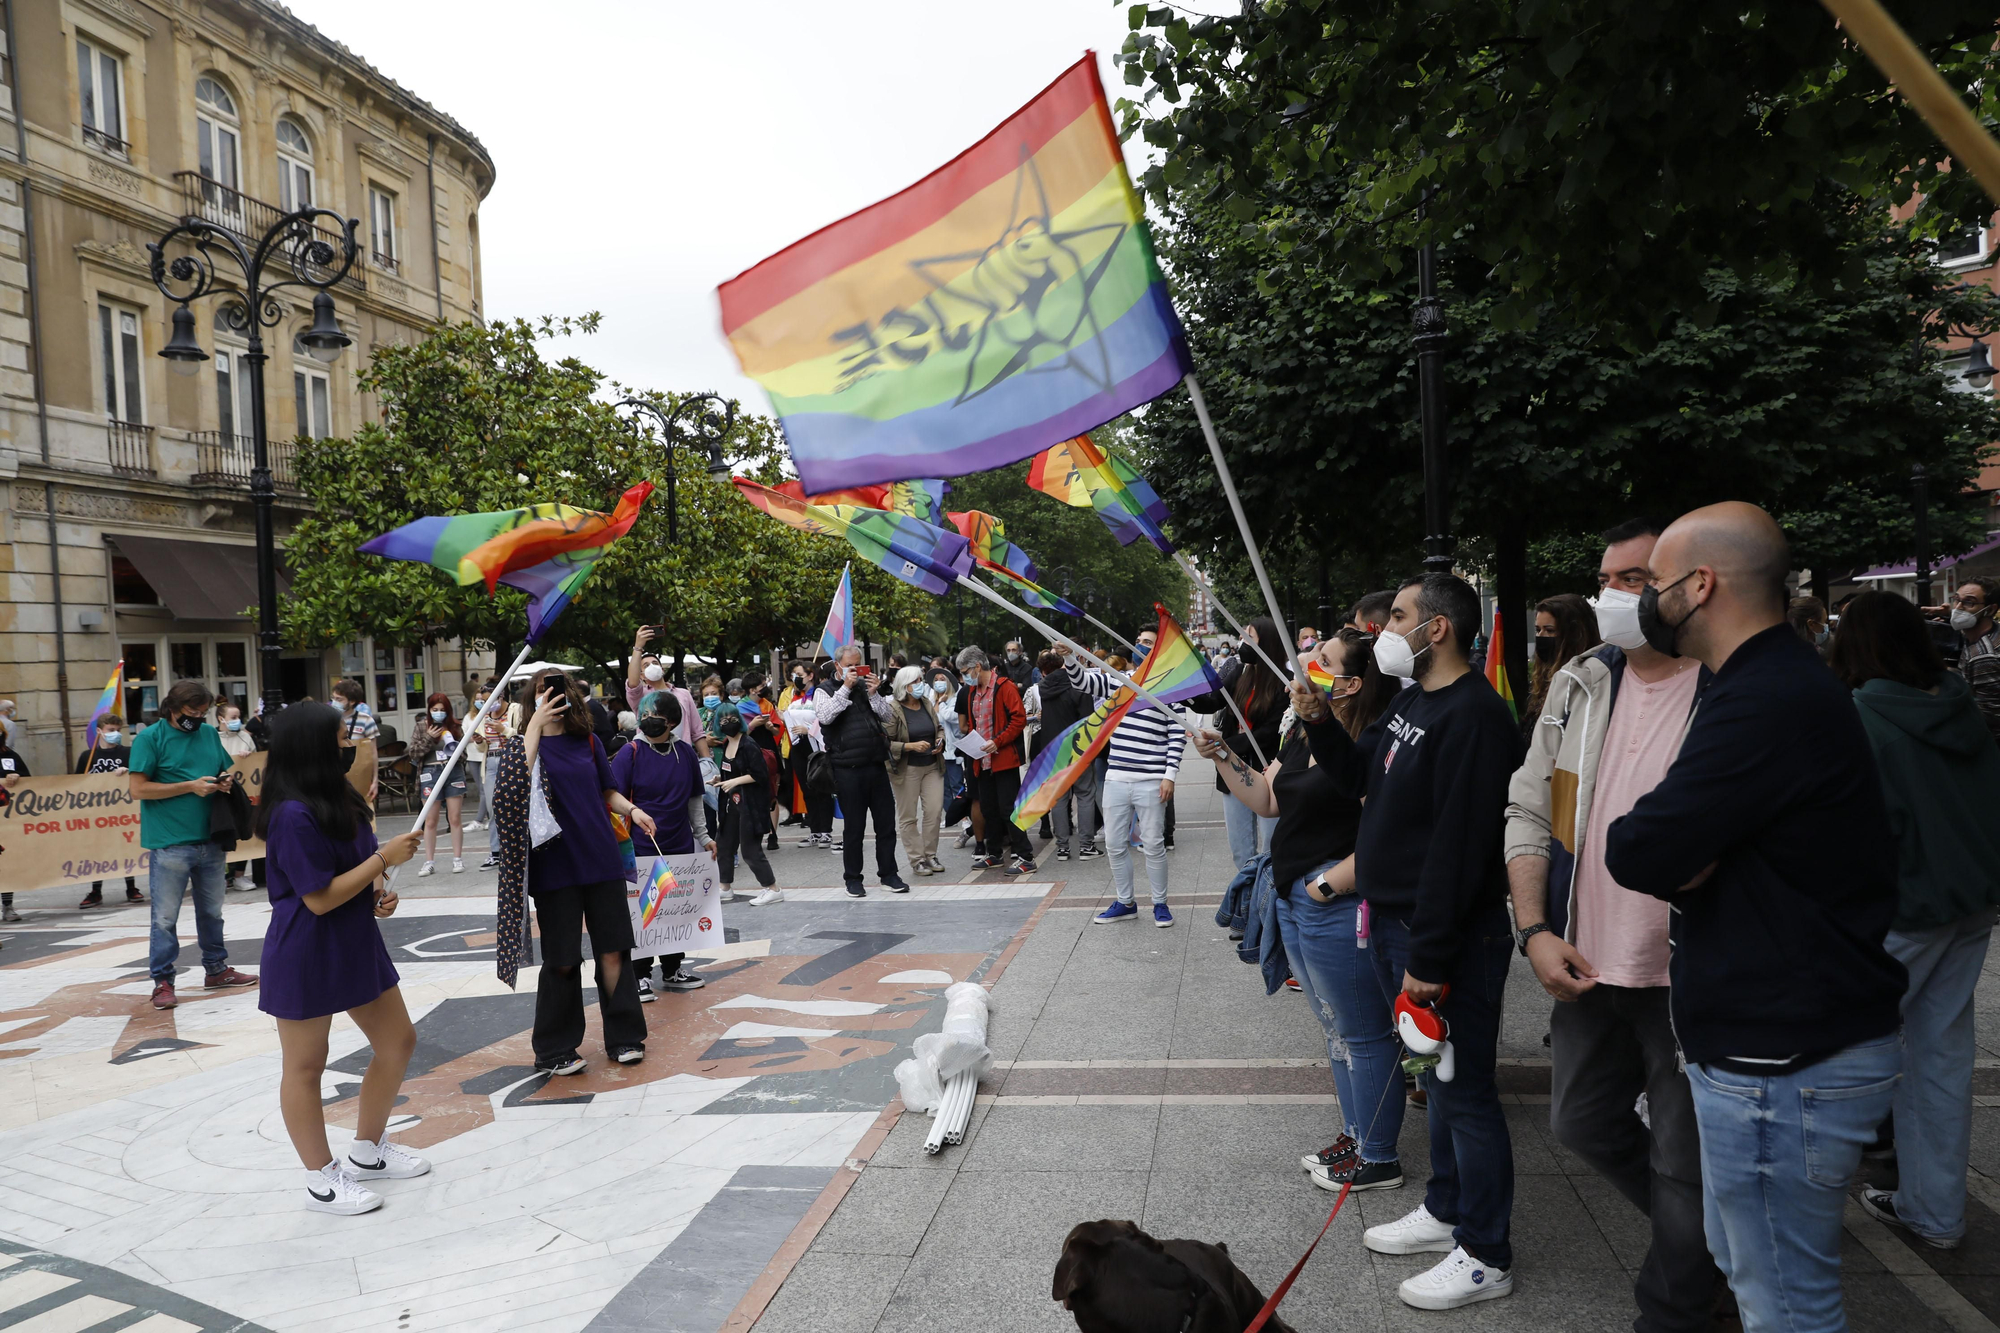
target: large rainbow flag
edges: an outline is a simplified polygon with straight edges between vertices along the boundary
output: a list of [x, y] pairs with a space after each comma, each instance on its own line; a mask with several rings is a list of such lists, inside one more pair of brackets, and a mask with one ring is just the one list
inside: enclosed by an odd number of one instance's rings
[[93, 752], [97, 745], [99, 725], [102, 718], [117, 709], [122, 677], [123, 659], [116, 664], [103, 691], [94, 705], [86, 729], [86, 743]]
[[529, 594], [527, 642], [537, 642], [562, 612], [612, 543], [629, 532], [653, 486], [643, 481], [627, 490], [611, 515], [552, 503], [502, 511], [418, 519], [362, 544], [361, 552], [389, 559], [425, 563], [452, 573], [460, 585], [485, 583], [490, 594], [501, 584]]
[[1172, 554], [1174, 546], [1161, 529], [1170, 515], [1152, 486], [1123, 460], [1099, 450], [1087, 434], [1051, 446], [1034, 458], [1027, 475], [1027, 485], [1074, 507], [1093, 508], [1122, 546], [1143, 536], [1163, 553]]
[[801, 482], [794, 480], [784, 482], [773, 488], [798, 500], [818, 505], [845, 505], [886, 510], [906, 514], [935, 525], [941, 523], [947, 483], [940, 479], [919, 479], [885, 484], [845, 488], [820, 494], [807, 494]]
[[[1026, 830], [1047, 814], [1095, 759], [1120, 720], [1133, 709], [1151, 706], [1128, 686], [1121, 686], [1089, 715], [1075, 723], [1037, 751], [1022, 772], [1019, 795], [1011, 817], [1016, 826]], [[1158, 619], [1155, 648], [1129, 674], [1132, 679], [1164, 702], [1172, 704], [1222, 688], [1202, 654], [1163, 606], [1156, 605]]]
[[1507, 704], [1511, 713], [1518, 717], [1518, 706], [1511, 685], [1510, 673], [1505, 668], [1504, 618], [1500, 606], [1495, 604], [1491, 629], [1486, 647], [1485, 676], [1494, 689]]
[[746, 374], [763, 384], [783, 424], [799, 476], [810, 493], [907, 478], [955, 475], [998, 468], [1105, 422], [1171, 389], [1190, 369], [1186, 340], [1153, 253], [1143, 211], [1126, 170], [1093, 53], [1088, 53], [1032, 101], [959, 157], [895, 196], [821, 229], [725, 283], [719, 289], [723, 328]]
[[973, 558], [965, 537], [904, 514], [858, 506], [814, 504], [740, 476], [732, 479], [746, 501], [787, 525], [806, 532], [842, 537], [864, 558], [895, 577], [936, 594], [942, 594], [972, 569]]
[[1039, 584], [1039, 572], [1025, 552], [1006, 538], [1003, 519], [983, 511], [947, 512], [945, 518], [967, 539], [977, 565], [1000, 576], [1019, 589], [1030, 605], [1040, 609], [1052, 609], [1081, 618], [1081, 610]]

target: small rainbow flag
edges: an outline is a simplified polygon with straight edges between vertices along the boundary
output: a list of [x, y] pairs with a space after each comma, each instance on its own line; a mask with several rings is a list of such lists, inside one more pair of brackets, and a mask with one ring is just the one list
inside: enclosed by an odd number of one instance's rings
[[794, 480], [784, 482], [773, 488], [798, 500], [817, 505], [847, 505], [907, 514], [927, 523], [936, 524], [941, 522], [943, 500], [948, 484], [940, 479], [917, 479], [883, 484], [847, 488], [808, 496], [801, 482]]
[[907, 515], [858, 506], [814, 504], [740, 476], [732, 479], [740, 494], [754, 506], [787, 525], [806, 532], [843, 538], [862, 556], [892, 576], [939, 595], [972, 569], [973, 558], [964, 537]]
[[609, 545], [629, 532], [653, 486], [645, 481], [625, 491], [612, 515], [559, 504], [540, 504], [512, 510], [418, 519], [364, 543], [360, 551], [385, 558], [431, 564], [452, 574], [462, 587], [484, 582], [490, 594], [501, 583], [529, 594], [527, 642], [537, 642], [567, 606]]
[[844, 567], [819, 640], [819, 654], [830, 658], [836, 655], [839, 648], [853, 641], [855, 636], [854, 606], [851, 576], [851, 561]]
[[1032, 561], [1021, 548], [1006, 539], [1003, 520], [982, 511], [948, 512], [945, 517], [967, 539], [977, 565], [1004, 578], [1017, 587], [1031, 606], [1058, 611], [1081, 618], [1083, 611], [1038, 584], [1039, 574]]
[[1315, 654], [1307, 658], [1305, 669], [1308, 678], [1324, 690], [1331, 691], [1335, 688], [1337, 678], [1335, 674], [1323, 665]]
[[719, 287], [722, 326], [744, 371], [768, 390], [803, 485], [814, 492], [907, 478], [947, 476], [996, 469], [1105, 422], [1174, 388], [1191, 366], [1186, 340], [1155, 258], [1142, 206], [1129, 178], [1093, 54], [1089, 53], [988, 136], [912, 187], [800, 240]]
[[94, 705], [86, 729], [87, 745], [94, 751], [98, 742], [98, 732], [100, 720], [109, 713], [117, 710], [122, 678], [122, 658], [116, 665], [101, 695]]
[[1487, 680], [1508, 706], [1512, 714], [1518, 718], [1519, 711], [1505, 664], [1504, 620], [1500, 606], [1495, 604], [1491, 629], [1486, 647], [1485, 674]]
[[[1075, 723], [1038, 750], [1022, 772], [1020, 791], [1011, 818], [1018, 828], [1029, 829], [1045, 815], [1095, 759], [1119, 721], [1132, 709], [1151, 707], [1130, 688], [1121, 686], [1089, 715]], [[1163, 606], [1157, 605], [1156, 645], [1128, 676], [1168, 705], [1222, 688], [1219, 681], [1183, 630]]]
[[663, 857], [656, 857], [646, 881], [640, 891], [640, 924], [642, 928], [651, 926], [662, 907], [667, 896], [679, 887], [668, 861]]
[[1167, 509], [1149, 483], [1121, 459], [1106, 454], [1085, 434], [1053, 446], [1034, 457], [1027, 475], [1027, 485], [1072, 506], [1093, 508], [1122, 546], [1143, 537], [1163, 553], [1172, 554], [1175, 547], [1160, 528], [1169, 518]]

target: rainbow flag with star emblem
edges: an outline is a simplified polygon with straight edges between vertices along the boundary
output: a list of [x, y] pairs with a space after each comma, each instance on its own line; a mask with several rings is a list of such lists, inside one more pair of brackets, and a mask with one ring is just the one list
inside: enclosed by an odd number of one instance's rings
[[679, 887], [666, 857], [656, 857], [646, 881], [641, 888], [639, 902], [641, 928], [650, 927], [661, 909], [667, 896]]
[[908, 478], [960, 475], [1009, 464], [1114, 418], [1170, 390], [1191, 368], [1185, 336], [1157, 264], [1140, 201], [1129, 179], [1093, 53], [1088, 53], [1040, 94], [965, 153], [900, 193], [821, 229], [725, 283], [719, 289], [723, 328], [745, 373], [765, 387], [781, 420], [799, 476], [808, 494]]

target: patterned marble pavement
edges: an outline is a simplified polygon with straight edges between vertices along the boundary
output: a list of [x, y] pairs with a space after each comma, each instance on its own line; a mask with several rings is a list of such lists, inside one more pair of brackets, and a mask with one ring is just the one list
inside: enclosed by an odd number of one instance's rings
[[[278, 1114], [276, 1031], [249, 993], [202, 995], [191, 910], [183, 914], [182, 1006], [161, 1014], [147, 1004], [146, 909], [42, 913], [0, 939], [0, 1260], [0, 1328], [176, 1330], [259, 1326], [276, 1330], [717, 1329], [864, 1139], [885, 1132], [895, 1064], [941, 1018], [946, 984], [987, 976], [1056, 885], [921, 882], [910, 896], [849, 900], [835, 887], [786, 888], [790, 902], [766, 909], [730, 908], [729, 944], [702, 967], [710, 985], [649, 1004], [647, 1061], [623, 1068], [603, 1060], [593, 1007], [585, 1075], [554, 1081], [531, 1071], [532, 969], [510, 993], [493, 978], [491, 895], [413, 898], [384, 927], [419, 1037], [391, 1131], [434, 1161], [430, 1177], [382, 1184], [386, 1207], [358, 1219], [331, 1218], [297, 1208], [299, 1168]], [[336, 1152], [344, 1148], [367, 1045], [345, 1018], [336, 1020], [324, 1092]], [[254, 970], [269, 909], [260, 896], [232, 897], [224, 912], [231, 964]], [[87, 1296], [96, 1301], [42, 1324], [35, 1318]]]

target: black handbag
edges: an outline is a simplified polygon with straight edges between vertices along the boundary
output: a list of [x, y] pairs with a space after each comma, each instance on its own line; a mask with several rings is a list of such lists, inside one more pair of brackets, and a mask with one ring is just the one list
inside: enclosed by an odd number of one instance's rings
[[836, 790], [830, 759], [824, 751], [811, 751], [807, 759], [805, 784], [809, 792], [820, 795], [830, 795]]

